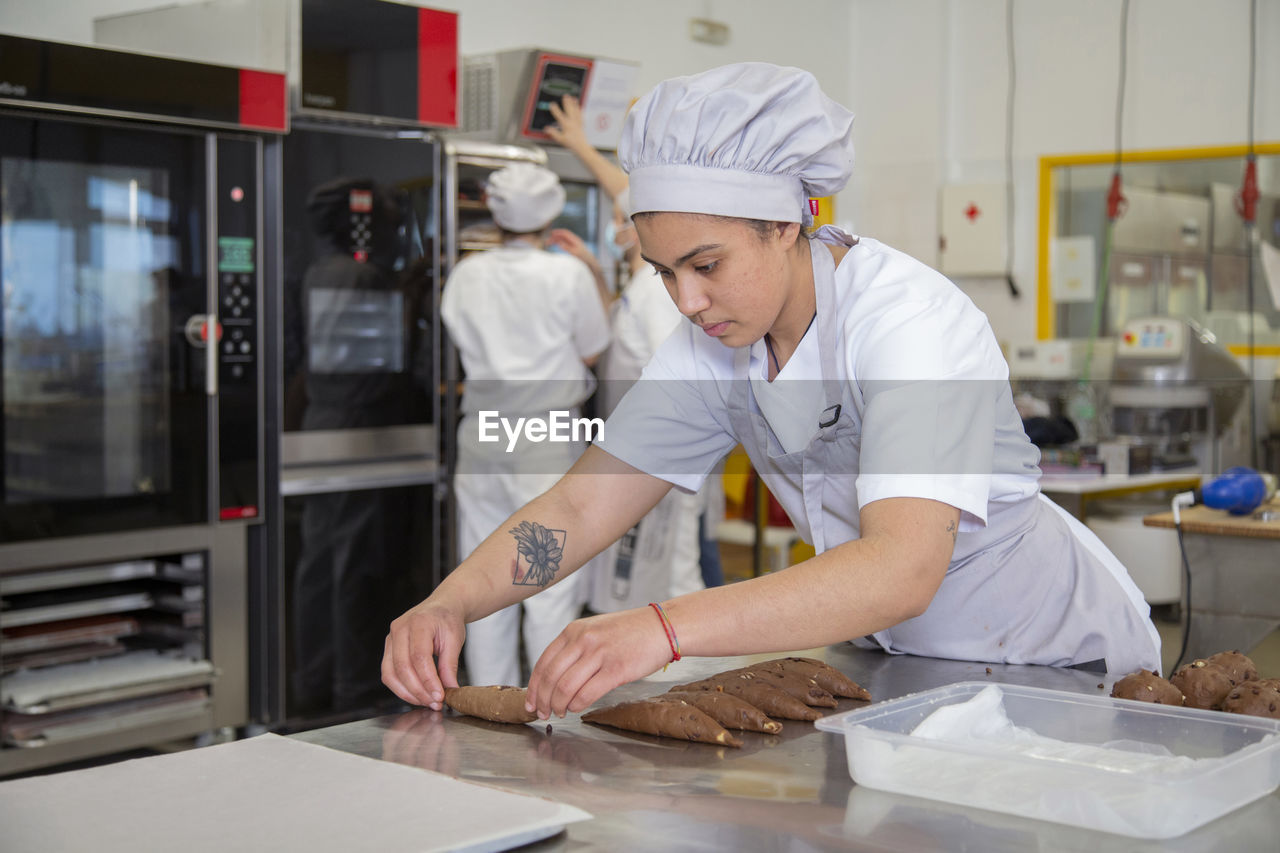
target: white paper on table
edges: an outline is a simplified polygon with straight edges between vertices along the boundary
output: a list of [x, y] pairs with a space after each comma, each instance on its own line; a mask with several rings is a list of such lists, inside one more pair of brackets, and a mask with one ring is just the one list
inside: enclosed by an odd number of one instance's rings
[[0, 835], [5, 853], [162, 850], [195, 853], [235, 851], [375, 851], [500, 850], [548, 837], [569, 824], [592, 816], [572, 806], [468, 783], [424, 770], [368, 758], [270, 734], [236, 742], [87, 769], [0, 783]]
[[1268, 286], [1274, 308], [1280, 309], [1280, 250], [1264, 240], [1259, 241], [1261, 263]]

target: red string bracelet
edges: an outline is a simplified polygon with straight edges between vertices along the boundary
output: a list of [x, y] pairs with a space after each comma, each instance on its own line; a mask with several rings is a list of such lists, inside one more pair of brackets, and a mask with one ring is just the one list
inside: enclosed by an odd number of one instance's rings
[[653, 608], [658, 614], [668, 641], [671, 650], [673, 655], [672, 660], [666, 665], [664, 665], [664, 672], [669, 663], [681, 660], [681, 655], [679, 649], [679, 643], [674, 630], [664, 610], [660, 604], [650, 601], [649, 606]]

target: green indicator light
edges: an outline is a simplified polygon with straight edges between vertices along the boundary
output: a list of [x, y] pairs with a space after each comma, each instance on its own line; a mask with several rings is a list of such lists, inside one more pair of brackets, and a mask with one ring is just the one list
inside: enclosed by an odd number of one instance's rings
[[254, 254], [255, 242], [253, 238], [237, 237], [218, 237], [218, 244], [219, 255], [218, 260], [218, 272], [245, 273], [251, 273], [255, 271]]

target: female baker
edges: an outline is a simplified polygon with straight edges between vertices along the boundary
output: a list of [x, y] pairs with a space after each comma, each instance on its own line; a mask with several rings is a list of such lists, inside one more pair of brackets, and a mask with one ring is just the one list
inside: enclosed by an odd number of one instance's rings
[[674, 486], [695, 491], [718, 460], [739, 442], [817, 556], [771, 575], [571, 623], [541, 655], [528, 684], [529, 707], [544, 717], [583, 709], [620, 684], [648, 675], [680, 654], [715, 656], [788, 651], [852, 640], [894, 652], [973, 661], [1070, 666], [1121, 673], [1160, 666], [1159, 641], [1141, 595], [1123, 568], [1090, 532], [1038, 493], [1038, 452], [1021, 429], [1000, 350], [984, 315], [945, 277], [880, 243], [826, 227], [807, 237], [808, 197], [830, 196], [845, 185], [852, 171], [851, 114], [825, 96], [810, 73], [746, 62], [664, 82], [634, 105], [624, 128], [618, 156], [630, 179], [631, 207], [645, 258], [657, 269], [686, 322], [671, 335], [605, 425], [604, 435], [553, 488], [514, 514], [424, 601], [391, 623], [382, 669], [384, 682], [404, 700], [440, 708], [443, 685], [452, 687], [465, 624], [519, 600], [533, 590], [510, 579], [535, 561], [542, 576], [559, 581], [619, 537]]

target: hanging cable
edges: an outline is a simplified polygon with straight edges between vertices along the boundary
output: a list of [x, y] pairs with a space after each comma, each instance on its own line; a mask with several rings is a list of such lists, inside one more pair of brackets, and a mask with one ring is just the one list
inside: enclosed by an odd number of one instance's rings
[[1194, 490], [1175, 495], [1171, 504], [1175, 528], [1181, 556], [1183, 573], [1183, 595], [1181, 605], [1183, 626], [1180, 650], [1174, 663], [1165, 677], [1176, 671], [1186, 656], [1189, 637], [1191, 614], [1191, 575], [1189, 561], [1186, 550], [1181, 522], [1181, 508], [1192, 506], [1196, 500]]
[[1254, 284], [1254, 255], [1256, 246], [1255, 233], [1257, 204], [1260, 196], [1257, 183], [1255, 143], [1254, 144], [1256, 52], [1256, 0], [1251, 0], [1249, 24], [1249, 66], [1247, 96], [1247, 151], [1246, 166], [1241, 189], [1235, 200], [1235, 209], [1243, 220], [1246, 262], [1246, 286], [1248, 389], [1246, 397], [1249, 422], [1250, 455], [1251, 467], [1259, 468], [1255, 389], [1256, 379], [1255, 371]]
[[1015, 283], [1013, 272], [1014, 266], [1014, 241], [1015, 201], [1013, 163], [1014, 110], [1016, 86], [1016, 66], [1014, 44], [1013, 0], [1006, 0], [1006, 35], [1008, 80], [1006, 104], [1006, 139], [1005, 154], [1007, 203], [1006, 220], [1006, 279], [1011, 297], [1019, 298], [1021, 294]]
[[1127, 78], [1127, 36], [1129, 16], [1129, 0], [1123, 0], [1120, 13], [1119, 58], [1119, 75], [1115, 116], [1115, 154], [1113, 175], [1106, 199], [1107, 220], [1104, 237], [1104, 247], [1091, 327], [1086, 346], [1083, 375], [1080, 380], [1079, 395], [1079, 415], [1096, 417], [1096, 406], [1089, 383], [1091, 379], [1093, 357], [1095, 342], [1101, 331], [1103, 313], [1108, 293], [1112, 247], [1115, 222], [1127, 210], [1127, 201], [1122, 192], [1121, 166], [1122, 158], [1122, 135], [1124, 100]]

